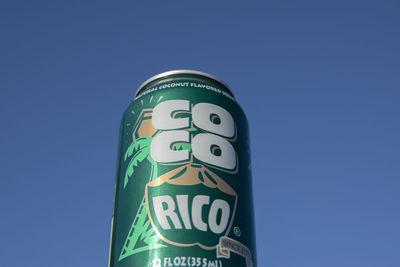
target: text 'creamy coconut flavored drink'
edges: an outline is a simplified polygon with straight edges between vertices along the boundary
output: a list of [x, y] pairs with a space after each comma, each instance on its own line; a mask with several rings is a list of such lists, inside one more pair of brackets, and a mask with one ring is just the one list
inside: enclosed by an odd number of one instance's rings
[[227, 86], [217, 79], [205, 73], [184, 70], [166, 72], [149, 79], [139, 88], [134, 99], [125, 112], [121, 123], [116, 193], [111, 243], [110, 267], [176, 267], [180, 266], [203, 267], [256, 267], [256, 254], [250, 162], [247, 119]]

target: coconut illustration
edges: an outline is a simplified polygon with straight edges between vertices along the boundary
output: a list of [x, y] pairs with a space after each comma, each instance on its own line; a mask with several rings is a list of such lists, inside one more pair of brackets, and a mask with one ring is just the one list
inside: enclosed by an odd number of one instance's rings
[[235, 213], [237, 200], [237, 194], [229, 184], [209, 169], [203, 165], [190, 163], [177, 168], [162, 175], [146, 185], [146, 205], [149, 217], [153, 227], [161, 239], [168, 243], [179, 246], [191, 246], [198, 245], [206, 249], [212, 249], [216, 247], [221, 237], [229, 233]]

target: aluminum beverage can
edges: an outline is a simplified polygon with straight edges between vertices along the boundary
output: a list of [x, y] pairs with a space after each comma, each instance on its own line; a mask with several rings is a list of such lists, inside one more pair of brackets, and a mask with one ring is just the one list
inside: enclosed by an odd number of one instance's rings
[[236, 101], [230, 89], [222, 82], [213, 76], [198, 71], [179, 70], [162, 73], [151, 78], [139, 87], [134, 100], [127, 108], [122, 119], [120, 132], [116, 188], [109, 262], [110, 267], [174, 267], [182, 266], [201, 267], [256, 267], [256, 252], [248, 125], [246, 116]]

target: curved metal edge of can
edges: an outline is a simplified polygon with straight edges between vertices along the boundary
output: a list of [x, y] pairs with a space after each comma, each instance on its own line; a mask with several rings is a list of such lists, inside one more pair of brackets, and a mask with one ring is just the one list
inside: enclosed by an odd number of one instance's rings
[[154, 81], [161, 78], [173, 75], [183, 74], [196, 75], [205, 77], [210, 79], [222, 85], [233, 98], [235, 96], [227, 84], [214, 76], [204, 72], [192, 70], [171, 70], [173, 71], [169, 71], [158, 74], [148, 79], [143, 83], [140, 85], [135, 94], [134, 99], [138, 96], [141, 91], [149, 84]]

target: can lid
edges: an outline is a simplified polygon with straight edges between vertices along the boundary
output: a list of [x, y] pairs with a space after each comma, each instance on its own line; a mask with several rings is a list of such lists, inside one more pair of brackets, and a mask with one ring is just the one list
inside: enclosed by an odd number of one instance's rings
[[169, 71], [158, 74], [150, 78], [143, 83], [141, 85], [138, 89], [135, 94], [135, 98], [136, 98], [145, 86], [154, 81], [163, 77], [179, 74], [188, 74], [201, 76], [206, 77], [222, 85], [228, 92], [230, 94], [234, 97], [234, 96], [231, 90], [224, 82], [213, 76], [209, 74], [200, 71], [190, 70], [172, 70], [174, 71]]

